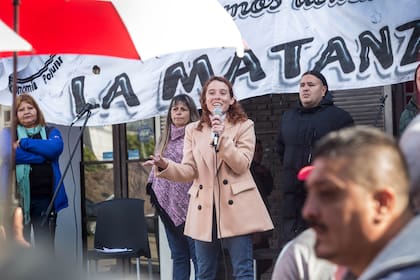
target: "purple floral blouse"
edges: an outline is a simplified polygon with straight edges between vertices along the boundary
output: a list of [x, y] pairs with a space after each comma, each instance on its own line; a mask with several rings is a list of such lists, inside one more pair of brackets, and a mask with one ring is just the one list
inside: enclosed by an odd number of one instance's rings
[[[154, 176], [153, 168], [148, 178], [148, 182], [151, 182], [153, 190], [160, 205], [165, 211], [173, 222], [175, 226], [178, 226], [185, 222], [189, 198], [188, 191], [192, 183], [181, 183], [172, 181], [162, 178], [158, 178]], [[169, 141], [165, 150], [163, 156], [175, 162], [180, 163], [183, 157], [183, 147], [184, 143], [185, 127], [178, 128], [171, 124], [171, 133]]]

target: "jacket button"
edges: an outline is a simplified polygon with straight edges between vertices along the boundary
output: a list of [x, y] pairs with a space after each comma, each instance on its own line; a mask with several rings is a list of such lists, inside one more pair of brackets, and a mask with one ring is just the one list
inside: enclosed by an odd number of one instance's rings
[[233, 203], [233, 200], [229, 200], [228, 203], [230, 205], [234, 204]]
[[203, 189], [203, 186], [201, 185], [199, 185], [199, 189]]
[[224, 179], [223, 182], [224, 185], [227, 185], [228, 184], [228, 180], [226, 179]]
[[197, 210], [199, 210], [203, 209], [202, 208], [201, 204], [200, 206], [199, 204], [197, 208], [199, 209]]

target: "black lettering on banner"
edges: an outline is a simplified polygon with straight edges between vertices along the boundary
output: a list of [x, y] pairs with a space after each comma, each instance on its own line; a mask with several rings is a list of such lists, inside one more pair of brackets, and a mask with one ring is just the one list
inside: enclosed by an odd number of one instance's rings
[[[371, 55], [373, 54], [384, 69], [390, 68], [394, 63], [394, 55], [391, 42], [391, 38], [389, 26], [381, 27], [380, 34], [381, 37], [379, 41], [370, 31], [364, 31], [359, 35], [360, 49], [360, 63], [359, 72], [363, 73], [369, 68]], [[317, 70], [322, 70], [329, 64], [338, 61], [343, 73], [352, 73], [356, 68], [349, 51], [343, 38], [339, 37], [334, 37], [329, 40], [326, 48], [322, 50], [320, 57], [313, 68]], [[289, 42], [271, 47], [270, 51], [273, 53], [284, 51], [284, 75], [286, 79], [291, 79], [300, 75], [301, 71], [300, 67], [302, 54], [301, 55], [302, 46], [313, 41], [315, 38], [306, 38], [299, 40]], [[396, 28], [396, 30], [402, 32], [410, 29], [414, 29], [409, 39], [405, 50], [399, 65], [404, 66], [416, 62], [418, 54], [420, 50], [420, 20], [416, 20], [402, 25]], [[396, 38], [404, 39], [395, 34]]]
[[409, 22], [397, 27], [396, 29], [401, 32], [405, 31], [409, 29], [413, 29], [412, 35], [411, 36], [407, 45], [407, 47], [401, 60], [400, 65], [402, 66], [416, 62], [418, 58], [418, 55], [420, 51], [420, 20], [417, 20]]
[[109, 89], [107, 93], [104, 97], [102, 103], [102, 108], [109, 109], [112, 102], [115, 98], [121, 95], [125, 98], [127, 105], [131, 107], [140, 105], [140, 102], [134, 92], [129, 78], [125, 72], [115, 77], [114, 82]]
[[79, 113], [82, 109], [86, 103], [84, 95], [84, 88], [85, 76], [80, 76], [73, 78], [71, 81], [71, 93], [73, 96], [74, 101], [76, 109], [76, 113]]
[[273, 46], [270, 50], [273, 53], [278, 52], [284, 50], [285, 71], [284, 72], [286, 79], [293, 78], [299, 76], [301, 72], [300, 63], [301, 54], [302, 46], [309, 43], [315, 39], [312, 37], [311, 38], [307, 38]]
[[[49, 81], [53, 79], [56, 72], [59, 71], [64, 62], [61, 56], [51, 55], [43, 64], [41, 68], [36, 72], [27, 77], [18, 77], [16, 82], [17, 90], [17, 94], [36, 92], [38, 89], [37, 79], [42, 78], [44, 85], [48, 84]], [[9, 75], [9, 91], [12, 92], [13, 80], [13, 75]]]
[[46, 64], [47, 68], [44, 70], [47, 70], [43, 73], [42, 77], [45, 84], [46, 84], [53, 78], [54, 78], [55, 73], [57, 72], [63, 63], [61, 56], [59, 56], [51, 63]]
[[278, 12], [280, 7], [282, 3], [282, 0], [254, 0], [252, 1], [243, 1], [238, 3], [230, 4], [224, 6], [225, 10], [234, 18], [238, 17], [243, 19], [249, 16], [256, 18], [262, 16], [266, 12], [270, 13], [274, 13]]
[[365, 72], [368, 68], [370, 64], [369, 59], [369, 49], [375, 55], [380, 63], [384, 69], [386, 69], [392, 66], [394, 60], [393, 57], [389, 28], [386, 26], [380, 29], [381, 41], [377, 40], [372, 33], [373, 32], [367, 31], [363, 32], [359, 35], [359, 39], [361, 44], [360, 61], [360, 65], [359, 70], [361, 73]]
[[[184, 63], [182, 62], [178, 62], [168, 67], [165, 72], [163, 85], [162, 100], [170, 100], [175, 94], [180, 82], [185, 92], [190, 93], [193, 89], [197, 77], [202, 85], [212, 76], [214, 75], [211, 64], [207, 55], [202, 55], [193, 61], [190, 75], [187, 74]], [[256, 82], [265, 78], [266, 74], [263, 70], [260, 62], [255, 54], [251, 50], [247, 50], [243, 58], [241, 58], [234, 56], [226, 73], [224, 76], [233, 83], [236, 79], [236, 77], [249, 73], [249, 77], [252, 82]], [[242, 62], [246, 66], [240, 68]]]
[[316, 63], [314, 69], [320, 71], [325, 68], [328, 64], [333, 62], [338, 61], [344, 73], [349, 73], [355, 70], [355, 66], [352, 60], [350, 52], [348, 50], [344, 40], [340, 37], [334, 37], [328, 41], [326, 49], [322, 52], [321, 57]]
[[187, 73], [183, 62], [178, 62], [168, 67], [166, 71], [164, 76], [162, 98], [164, 100], [169, 100], [175, 95], [179, 81], [187, 92], [191, 92], [195, 82], [196, 78], [198, 77], [202, 85], [214, 74], [211, 64], [207, 55], [202, 55], [193, 61], [191, 71], [189, 76]]
[[[279, 73], [285, 77], [283, 81], [292, 80], [301, 75], [301, 63], [308, 63], [308, 66], [320, 71], [326, 68], [330, 64], [335, 63], [339, 64], [339, 72], [346, 74], [353, 73], [353, 78], [357, 81], [357, 74], [365, 72], [371, 67], [373, 56], [385, 71], [392, 67], [398, 72], [398, 67], [416, 63], [418, 54], [420, 50], [420, 19], [400, 25], [392, 33], [389, 26], [382, 27], [376, 34], [369, 30], [362, 31], [354, 40], [345, 40], [341, 37], [333, 37], [324, 44], [320, 44], [319, 49], [313, 50], [312, 43], [316, 38], [311, 37], [275, 45], [269, 48], [268, 55], [281, 56], [284, 61], [284, 65], [279, 64]], [[162, 76], [163, 84], [159, 93], [156, 97], [160, 100], [165, 101], [169, 100], [178, 92], [190, 93], [194, 90], [200, 90], [205, 81], [214, 74], [213, 68], [208, 56], [204, 54], [188, 62], [180, 61], [173, 64], [164, 71]], [[249, 82], [255, 83], [266, 78], [266, 73], [257, 56], [252, 50], [246, 50], [243, 58], [233, 56], [227, 59], [222, 69], [225, 77], [233, 83], [242, 76], [246, 76]], [[102, 108], [109, 109], [111, 104], [116, 97], [123, 95], [128, 105], [132, 107], [140, 105], [139, 97], [134, 93], [129, 77], [125, 72], [114, 78], [113, 82], [103, 99]], [[38, 88], [35, 79], [43, 80], [42, 75], [48, 73], [53, 75], [63, 62], [61, 58], [51, 57], [51, 67], [45, 67], [34, 76], [18, 79], [18, 93], [24, 91], [31, 91]], [[71, 80], [71, 92], [77, 112], [86, 104], [84, 93], [85, 76], [79, 76]], [[353, 58], [358, 55], [360, 59], [359, 70], [355, 65]], [[310, 49], [314, 57], [309, 57], [304, 52]], [[380, 66], [371, 71], [381, 72]], [[392, 40], [398, 40], [398, 43], [393, 44]], [[400, 61], [395, 62], [397, 57], [401, 57]], [[187, 69], [191, 69], [188, 74]]]
[[[302, 8], [303, 7], [304, 9], [308, 9], [312, 7], [316, 8], [320, 8], [321, 7], [325, 4], [326, 0], [297, 0], [293, 1], [293, 8], [298, 9]], [[335, 0], [331, 0], [332, 3]]]
[[371, 0], [293, 0], [292, 7], [295, 10], [303, 8], [303, 9], [308, 10], [312, 8], [318, 9], [322, 8], [325, 4], [328, 4], [328, 7], [331, 8], [337, 5], [341, 6], [347, 3], [350, 4], [355, 4], [360, 2], [361, 3], [367, 1], [373, 1]]
[[[21, 84], [17, 83], [17, 95], [33, 92], [37, 90], [38, 88], [38, 87], [35, 81], [30, 81], [30, 82], [25, 84]], [[13, 90], [13, 85], [10, 81], [8, 87], [10, 92], [14, 91]]]
[[[234, 56], [227, 73], [223, 76], [227, 79], [233, 83], [236, 79], [237, 76], [241, 76], [249, 72], [249, 77], [252, 82], [255, 82], [264, 79], [266, 75], [257, 56], [253, 52], [252, 50], [247, 50], [244, 55], [242, 59], [236, 56]], [[240, 68], [242, 61], [245, 66]]]

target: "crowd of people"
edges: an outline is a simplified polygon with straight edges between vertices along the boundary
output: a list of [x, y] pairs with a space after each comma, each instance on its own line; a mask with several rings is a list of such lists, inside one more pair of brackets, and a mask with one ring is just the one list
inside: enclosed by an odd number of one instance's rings
[[[420, 221], [417, 215], [420, 208], [420, 140], [420, 116], [405, 112], [401, 117], [401, 138], [397, 139], [374, 127], [356, 125], [348, 112], [334, 105], [333, 95], [323, 74], [314, 70], [303, 73], [299, 83], [299, 97], [296, 106], [281, 115], [276, 141], [281, 163], [282, 222], [279, 248], [283, 248], [274, 265], [272, 279], [329, 279], [338, 280], [361, 279], [417, 279], [420, 274], [420, 243], [416, 242]], [[269, 197], [274, 187], [273, 177], [269, 169], [262, 164], [263, 148], [262, 141], [256, 138], [254, 124], [235, 97], [231, 82], [222, 76], [212, 76], [203, 86], [200, 96], [200, 115], [192, 98], [184, 94], [177, 95], [171, 99], [166, 118], [166, 126], [153, 154], [142, 165], [151, 167], [146, 190], [163, 224], [171, 253], [174, 279], [189, 279], [192, 273], [190, 269], [192, 261], [195, 279], [217, 279], [220, 255], [224, 261], [228, 252], [234, 279], [252, 280], [255, 273], [253, 251], [259, 248], [270, 248], [269, 240], [274, 227], [271, 217]], [[13, 238], [20, 246], [42, 248], [53, 253], [56, 213], [68, 206], [65, 186], [57, 186], [61, 176], [58, 160], [63, 150], [63, 141], [59, 130], [47, 124], [35, 100], [28, 94], [21, 94], [16, 99], [16, 138], [10, 128], [2, 129], [1, 145], [11, 149], [1, 149], [3, 159], [15, 155], [16, 173], [15, 178], [19, 204], [13, 215]], [[416, 69], [414, 81], [416, 93], [420, 88], [420, 67]], [[52, 212], [45, 213], [56, 191]], [[0, 226], [0, 238], [7, 239], [6, 233]], [[273, 265], [270, 261], [263, 271]], [[256, 267], [265, 266], [260, 261]]]

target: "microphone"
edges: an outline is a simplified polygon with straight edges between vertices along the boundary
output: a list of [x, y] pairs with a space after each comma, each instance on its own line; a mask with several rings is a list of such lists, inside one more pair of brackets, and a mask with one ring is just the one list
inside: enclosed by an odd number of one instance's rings
[[92, 109], [99, 107], [99, 105], [97, 104], [95, 104], [95, 100], [93, 99], [89, 99], [87, 103], [85, 104], [72, 122], [71, 125], [75, 124], [76, 120], [77, 121], [84, 115], [89, 111]]
[[[216, 106], [213, 110], [212, 114], [215, 116], [218, 115], [216, 116], [221, 116], [223, 115], [222, 108], [220, 106]], [[218, 133], [213, 133], [213, 139], [212, 146], [217, 147], [219, 141], [219, 137]]]

